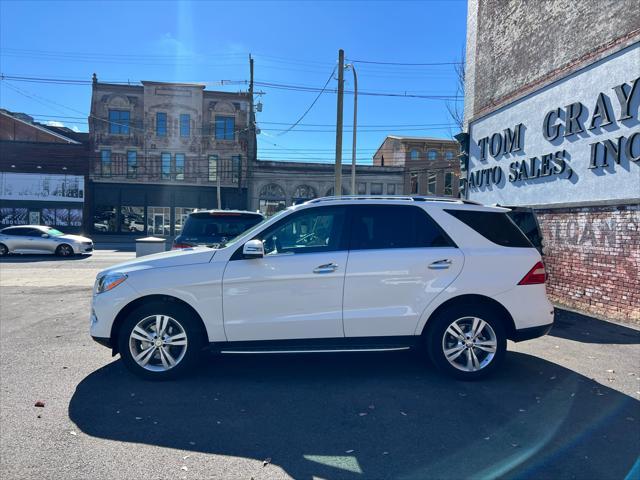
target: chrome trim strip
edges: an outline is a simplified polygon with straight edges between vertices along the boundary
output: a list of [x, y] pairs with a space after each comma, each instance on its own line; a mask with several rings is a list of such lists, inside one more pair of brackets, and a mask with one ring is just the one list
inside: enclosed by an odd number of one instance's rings
[[269, 353], [273, 354], [290, 353], [327, 353], [350, 352], [366, 352], [389, 351], [407, 350], [411, 348], [408, 346], [406, 347], [371, 348], [359, 349], [335, 349], [313, 350], [260, 350], [256, 351], [242, 350], [221, 350], [220, 353], [231, 354], [256, 354]]

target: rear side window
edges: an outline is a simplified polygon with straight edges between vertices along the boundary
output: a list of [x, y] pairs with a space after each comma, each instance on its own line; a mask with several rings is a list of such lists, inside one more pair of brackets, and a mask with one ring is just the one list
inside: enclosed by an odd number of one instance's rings
[[412, 206], [395, 205], [378, 205], [366, 206], [350, 206], [351, 216], [351, 229], [350, 250], [375, 249], [447, 247], [456, 246], [438, 224], [421, 208]]
[[492, 242], [505, 247], [533, 248], [532, 244], [517, 226], [513, 222], [506, 213], [464, 210], [444, 210], [448, 213], [464, 223], [481, 235]]

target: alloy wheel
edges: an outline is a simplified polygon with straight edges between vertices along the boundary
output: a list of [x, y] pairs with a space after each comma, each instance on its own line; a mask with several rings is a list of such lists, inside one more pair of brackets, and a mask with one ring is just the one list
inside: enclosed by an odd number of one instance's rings
[[69, 245], [63, 244], [58, 247], [58, 253], [60, 256], [67, 257], [72, 255], [73, 254], [73, 250], [72, 249]]
[[140, 367], [153, 372], [162, 372], [172, 369], [184, 358], [188, 345], [186, 332], [182, 325], [175, 319], [169, 316], [157, 314], [146, 317], [139, 321], [130, 333], [129, 344], [130, 352], [133, 359]]
[[7, 255], [8, 251], [8, 249], [4, 244], [0, 244], [0, 256], [2, 256]]
[[489, 323], [480, 318], [468, 316], [460, 318], [452, 322], [445, 331], [442, 340], [442, 348], [445, 357], [450, 364], [459, 370], [466, 372], [473, 372], [481, 370], [491, 363], [497, 352], [498, 344], [496, 333]]

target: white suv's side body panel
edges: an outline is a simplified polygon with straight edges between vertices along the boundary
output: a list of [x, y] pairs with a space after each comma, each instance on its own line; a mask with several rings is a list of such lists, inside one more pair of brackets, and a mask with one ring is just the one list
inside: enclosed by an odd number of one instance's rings
[[[334, 251], [321, 253], [268, 255], [260, 259], [237, 260], [229, 261], [225, 270], [223, 287], [225, 328], [228, 340], [235, 341], [343, 337], [342, 316], [342, 299], [347, 251]], [[336, 265], [335, 271], [313, 272], [317, 268], [330, 264]]]
[[349, 253], [344, 292], [344, 329], [346, 337], [395, 336], [413, 335], [424, 310], [446, 288], [454, 281], [462, 269], [464, 262], [464, 257], [458, 248], [419, 248], [367, 250], [356, 250]]

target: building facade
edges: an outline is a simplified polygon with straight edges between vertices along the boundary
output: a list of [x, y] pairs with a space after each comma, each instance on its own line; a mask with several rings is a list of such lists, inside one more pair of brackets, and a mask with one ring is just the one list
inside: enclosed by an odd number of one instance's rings
[[[249, 186], [249, 197], [248, 202], [251, 210], [258, 210], [268, 215], [292, 205], [301, 203], [314, 198], [333, 195], [335, 183], [334, 164], [302, 162], [268, 161], [256, 161], [251, 168], [251, 176]], [[356, 194], [367, 195], [386, 195], [403, 194], [404, 169], [400, 167], [385, 167], [357, 165], [356, 170]], [[342, 173], [343, 186], [342, 191], [344, 195], [350, 194], [350, 184], [351, 166], [343, 166]]]
[[86, 144], [65, 135], [56, 130], [35, 122], [27, 115], [0, 110], [0, 227], [25, 224], [39, 224], [53, 226], [68, 233], [85, 232], [87, 225], [86, 186], [89, 169], [90, 155]]
[[638, 113], [640, 102], [640, 10], [634, 1], [575, 2], [568, 0], [545, 2], [470, 0], [468, 6], [465, 106], [466, 137], [461, 137], [469, 160], [463, 164], [465, 197], [479, 202], [532, 207], [537, 211], [546, 247], [545, 262], [549, 276], [547, 288], [550, 296], [556, 304], [594, 316], [630, 322], [640, 322], [640, 120]]
[[249, 159], [255, 156], [255, 125], [252, 109], [252, 99], [248, 93], [231, 93], [205, 90], [204, 85], [154, 82], [144, 82], [140, 85], [123, 85], [98, 82], [94, 76], [89, 124], [91, 149], [93, 156], [90, 178], [92, 226], [94, 231], [106, 233], [145, 233], [164, 236], [179, 234], [186, 215], [197, 208], [245, 208]]
[[404, 171], [403, 190], [408, 194], [447, 196], [458, 197], [459, 178], [460, 174], [458, 157], [459, 151], [459, 144], [453, 140], [424, 137], [414, 137], [389, 135], [374, 154], [373, 161], [374, 166], [387, 166], [402, 167]]

